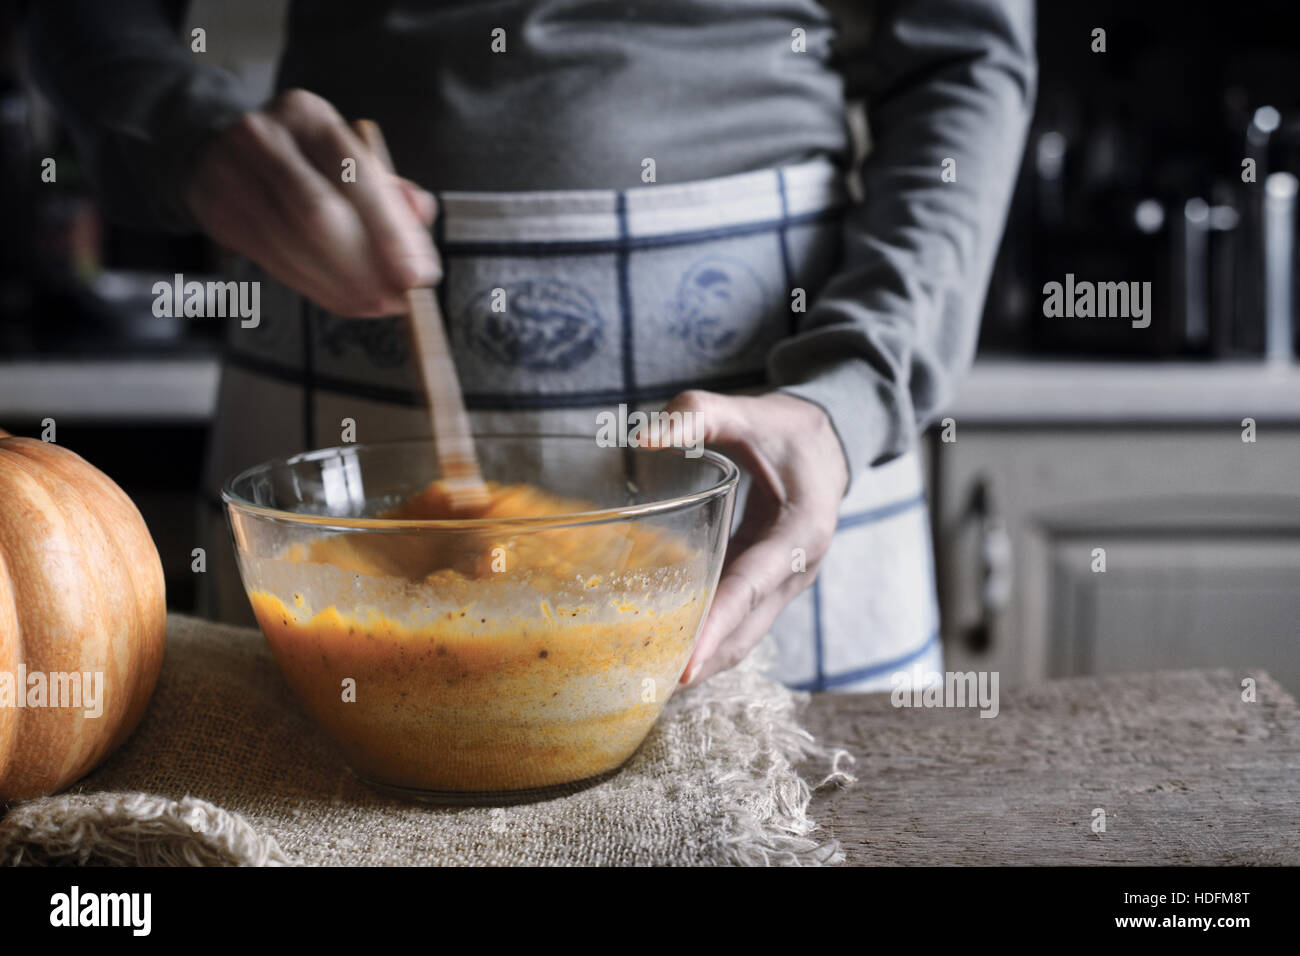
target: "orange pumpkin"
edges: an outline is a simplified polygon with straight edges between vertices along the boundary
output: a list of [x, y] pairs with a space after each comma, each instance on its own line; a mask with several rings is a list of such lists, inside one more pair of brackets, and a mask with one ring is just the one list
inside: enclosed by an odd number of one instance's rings
[[165, 638], [166, 613], [163, 571], [157, 551], [137, 508], [117, 485], [75, 453], [54, 444], [26, 438], [0, 437], [0, 802], [56, 792], [85, 775], [128, 736], [144, 713], [161, 667]]

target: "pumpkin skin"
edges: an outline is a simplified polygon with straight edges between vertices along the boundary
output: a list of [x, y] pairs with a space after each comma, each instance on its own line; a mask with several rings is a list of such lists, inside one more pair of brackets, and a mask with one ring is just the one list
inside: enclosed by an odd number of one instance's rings
[[[28, 691], [17, 683], [20, 661], [28, 673], [103, 672], [100, 717], [86, 717], [84, 707], [0, 707], [0, 802], [55, 793], [85, 775], [128, 737], [144, 713], [161, 667], [165, 641], [166, 611], [164, 577], [157, 550], [138, 510], [120, 488], [81, 457], [57, 445], [27, 438], [0, 437], [0, 674], [12, 674], [15, 697]], [[52, 703], [53, 687], [47, 687], [47, 704]]]

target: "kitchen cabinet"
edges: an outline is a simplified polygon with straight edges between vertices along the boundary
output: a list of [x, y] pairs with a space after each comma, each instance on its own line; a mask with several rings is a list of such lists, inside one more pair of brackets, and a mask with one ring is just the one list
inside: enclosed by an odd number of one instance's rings
[[1243, 442], [1240, 418], [1218, 422], [1107, 424], [1059, 421], [966, 423], [949, 444], [930, 434], [932, 507], [945, 647], [949, 670], [998, 670], [1007, 684], [1053, 677], [1223, 666], [1263, 667], [1294, 693], [1300, 686], [1300, 426], [1283, 422], [1260, 423], [1254, 443]]

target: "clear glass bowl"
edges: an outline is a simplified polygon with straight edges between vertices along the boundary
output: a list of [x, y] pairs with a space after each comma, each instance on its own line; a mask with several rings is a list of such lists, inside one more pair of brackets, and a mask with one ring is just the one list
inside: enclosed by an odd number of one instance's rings
[[458, 803], [504, 803], [541, 798], [602, 777], [621, 766], [641, 744], [677, 685], [716, 587], [729, 530], [738, 469], [719, 453], [600, 447], [591, 436], [478, 436], [476, 442], [487, 482], [527, 485], [567, 501], [530, 517], [533, 492], [515, 488], [480, 518], [415, 518], [412, 503], [438, 476], [433, 444], [426, 440], [331, 448], [258, 465], [227, 481], [223, 491], [244, 587], [284, 677], [307, 713], [334, 739], [355, 775], [376, 788], [411, 798]]

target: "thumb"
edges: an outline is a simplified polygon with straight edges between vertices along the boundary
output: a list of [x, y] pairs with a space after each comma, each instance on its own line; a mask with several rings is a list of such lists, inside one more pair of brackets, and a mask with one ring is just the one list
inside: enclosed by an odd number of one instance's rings
[[435, 197], [429, 192], [410, 180], [395, 175], [395, 180], [412, 212], [423, 225], [427, 227], [431, 226], [437, 214], [437, 203]]
[[[762, 431], [770, 423], [764, 419], [765, 412], [762, 398], [727, 395], [701, 390], [687, 390], [674, 397], [663, 410], [670, 415], [668, 429], [659, 429], [678, 441], [672, 442], [661, 440], [654, 447], [690, 447], [689, 441], [723, 447], [756, 480], [768, 487], [779, 488], [781, 483], [774, 467], [762, 450]], [[682, 413], [679, 419], [671, 414], [675, 412]]]
[[648, 440], [644, 444], [648, 448], [693, 447], [706, 443], [731, 444], [741, 441], [742, 423], [736, 410], [734, 397], [701, 390], [687, 390], [678, 394], [658, 414], [652, 414]]

